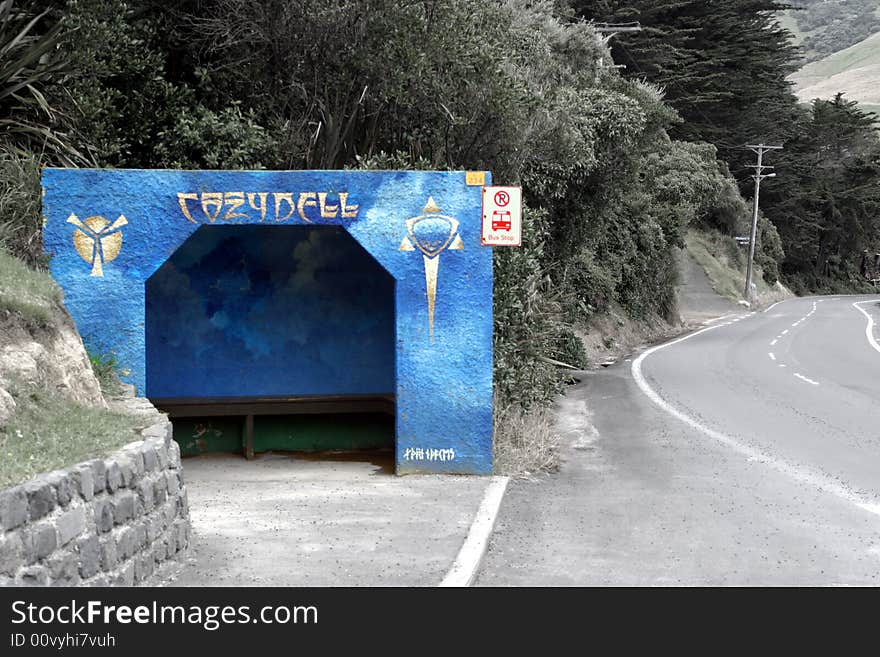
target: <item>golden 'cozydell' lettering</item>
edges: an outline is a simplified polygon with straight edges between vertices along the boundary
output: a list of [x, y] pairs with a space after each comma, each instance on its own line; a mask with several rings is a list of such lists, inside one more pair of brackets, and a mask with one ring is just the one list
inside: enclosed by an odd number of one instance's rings
[[184, 218], [193, 223], [214, 223], [218, 221], [255, 220], [262, 222], [270, 215], [272, 221], [277, 222], [300, 219], [307, 223], [330, 219], [354, 219], [358, 216], [359, 204], [349, 203], [349, 195], [346, 191], [335, 194], [324, 192], [256, 192], [231, 191], [223, 192], [177, 193], [178, 203]]

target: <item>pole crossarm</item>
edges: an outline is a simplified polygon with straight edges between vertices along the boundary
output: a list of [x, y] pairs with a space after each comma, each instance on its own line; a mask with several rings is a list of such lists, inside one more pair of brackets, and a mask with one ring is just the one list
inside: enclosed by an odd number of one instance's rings
[[634, 22], [630, 23], [615, 24], [609, 23], [593, 23], [592, 26], [598, 34], [602, 35], [602, 39], [605, 44], [609, 42], [611, 38], [620, 33], [634, 33], [641, 32], [642, 28], [639, 22]]
[[603, 34], [612, 33], [640, 32], [642, 28], [639, 22], [631, 22], [618, 24], [608, 23], [597, 23], [593, 24], [594, 29], [598, 32]]

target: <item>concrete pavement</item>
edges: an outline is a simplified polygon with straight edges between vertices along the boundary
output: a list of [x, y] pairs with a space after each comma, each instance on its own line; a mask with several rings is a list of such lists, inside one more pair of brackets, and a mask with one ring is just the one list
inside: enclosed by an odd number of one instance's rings
[[511, 483], [477, 582], [483, 585], [714, 585], [877, 584], [880, 576], [880, 478], [880, 356], [864, 334], [868, 319], [851, 304], [868, 300], [862, 307], [877, 317], [876, 297], [788, 300], [764, 312], [726, 320], [701, 333], [650, 353], [637, 368], [660, 404], [639, 387], [631, 361], [587, 374], [560, 402], [560, 422], [567, 435], [566, 459], [560, 474], [537, 482]]
[[194, 537], [194, 552], [185, 570], [168, 584], [175, 586], [437, 586], [452, 567], [493, 478], [450, 476], [393, 476], [393, 454], [377, 452], [349, 455], [305, 457], [301, 455], [265, 454], [251, 461], [232, 455], [205, 456], [185, 459], [183, 465], [188, 490]]

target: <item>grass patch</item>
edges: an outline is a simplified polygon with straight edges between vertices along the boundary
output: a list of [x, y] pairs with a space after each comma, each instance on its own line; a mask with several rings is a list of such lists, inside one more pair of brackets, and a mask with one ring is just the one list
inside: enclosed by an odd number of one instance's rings
[[13, 383], [9, 390], [16, 402], [16, 409], [6, 426], [0, 429], [0, 488], [18, 484], [39, 473], [50, 471], [103, 455], [137, 439], [136, 429], [140, 427], [140, 420], [134, 416], [102, 409], [85, 407], [48, 392], [41, 388]]
[[18, 314], [29, 323], [45, 327], [52, 321], [53, 306], [61, 300], [60, 288], [48, 273], [31, 269], [23, 261], [0, 249], [0, 310], [5, 310]]
[[[714, 231], [707, 232], [690, 230], [684, 238], [688, 251], [705, 271], [716, 293], [734, 301], [742, 300], [745, 281], [747, 254], [746, 247], [739, 246], [733, 238]], [[756, 286], [759, 297], [771, 292], [771, 288], [764, 279], [761, 268], [755, 264], [752, 279]]]
[[122, 391], [122, 385], [117, 373], [117, 369], [118, 363], [114, 355], [103, 355], [87, 350], [87, 354], [94, 373], [105, 396], [118, 396]]
[[795, 45], [800, 45], [804, 40], [806, 36], [801, 30], [794, 16], [793, 11], [790, 10], [786, 11], [777, 12], [776, 17], [779, 22], [780, 26], [790, 32], [792, 36], [792, 40]]
[[880, 94], [876, 83], [880, 69], [880, 34], [873, 34], [864, 40], [850, 47], [827, 56], [823, 59], [806, 65], [789, 78], [795, 85], [795, 92], [801, 102], [808, 102], [817, 97], [831, 100], [837, 92], [844, 92], [848, 100], [857, 100], [864, 106], [875, 106], [880, 103]]
[[818, 61], [805, 66], [797, 75], [807, 77], [827, 78], [860, 67], [880, 65], [880, 52], [877, 47], [880, 42], [880, 35], [875, 34], [843, 50], [837, 51]]
[[496, 411], [494, 425], [494, 469], [496, 474], [515, 476], [525, 476], [539, 472], [554, 472], [558, 470], [560, 462], [559, 436], [554, 430], [551, 413], [548, 409], [539, 409], [527, 412], [518, 407], [510, 407]]

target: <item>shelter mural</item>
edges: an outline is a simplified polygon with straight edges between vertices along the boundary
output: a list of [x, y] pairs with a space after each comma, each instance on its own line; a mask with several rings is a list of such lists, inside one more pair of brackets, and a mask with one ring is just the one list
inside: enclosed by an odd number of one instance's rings
[[480, 245], [481, 185], [487, 176], [453, 172], [299, 171], [171, 171], [47, 169], [44, 173], [45, 242], [53, 275], [65, 291], [66, 302], [89, 349], [117, 357], [123, 378], [145, 396], [201, 398], [381, 394], [395, 395], [397, 473], [422, 472], [490, 473], [492, 464], [492, 250]]

